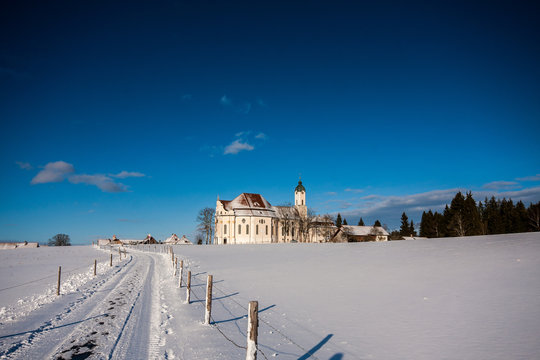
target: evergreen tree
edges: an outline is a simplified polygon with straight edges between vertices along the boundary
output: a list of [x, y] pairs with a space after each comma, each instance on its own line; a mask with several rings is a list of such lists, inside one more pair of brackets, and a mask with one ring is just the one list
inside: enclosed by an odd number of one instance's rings
[[361, 216], [358, 223], [358, 226], [365, 226], [364, 222]]
[[449, 235], [454, 236], [466, 236], [466, 222], [464, 214], [465, 199], [462, 193], [458, 192], [453, 199], [450, 206], [449, 211], [449, 220], [448, 227]]
[[403, 236], [410, 236], [410, 227], [409, 223], [408, 218], [405, 212], [403, 212], [401, 218], [400, 235]]
[[482, 235], [482, 223], [479, 212], [474, 199], [471, 192], [468, 192], [465, 199], [462, 213], [463, 215], [465, 226], [465, 235], [467, 236]]
[[444, 222], [444, 216], [441, 214], [437, 212], [436, 211], [433, 215], [433, 224], [434, 228], [433, 229], [434, 233], [434, 237], [442, 237], [446, 236], [446, 233], [440, 229], [446, 229], [446, 226]]
[[340, 228], [342, 225], [342, 219], [340, 213], [338, 213], [335, 224], [336, 224], [336, 227]]
[[428, 219], [428, 212], [427, 214], [424, 210], [421, 217], [420, 228], [419, 233], [421, 237], [427, 237], [428, 230], [427, 229], [429, 225], [429, 223], [431, 219]]
[[344, 217], [343, 221], [343, 225], [348, 225], [347, 221]]
[[376, 220], [373, 226], [377, 227], [381, 227], [382, 226], [379, 220]]
[[515, 207], [514, 214], [513, 218], [514, 218], [515, 225], [514, 230], [518, 233], [527, 232], [528, 228], [527, 223], [528, 218], [527, 213], [525, 206], [522, 201], [518, 201], [518, 202]]
[[415, 228], [415, 226], [412, 219], [410, 223], [409, 229], [411, 236], [416, 236], [417, 234]]
[[500, 203], [502, 202], [496, 200], [494, 196], [485, 204], [485, 210], [487, 225], [487, 234], [500, 234], [504, 232], [502, 219], [500, 211]]

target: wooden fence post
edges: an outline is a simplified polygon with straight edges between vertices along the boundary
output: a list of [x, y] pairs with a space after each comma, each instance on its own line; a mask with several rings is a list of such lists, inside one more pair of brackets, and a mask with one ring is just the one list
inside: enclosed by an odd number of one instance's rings
[[121, 256], [121, 250], [119, 246], [118, 250], [119, 254], [119, 259], [120, 261], [122, 257]]
[[111, 252], [110, 257], [110, 267], [112, 267], [112, 260], [113, 256]]
[[182, 286], [183, 269], [183, 260], [181, 260], [180, 263], [180, 270], [179, 283], [178, 287], [181, 288]]
[[204, 324], [210, 324], [211, 311], [212, 303], [212, 289], [213, 277], [212, 275], [208, 275], [207, 280], [206, 302], [206, 304], [205, 319]]
[[60, 291], [61, 275], [61, 267], [60, 265], [58, 269], [58, 273], [57, 290], [57, 296], [60, 295]]
[[97, 270], [97, 259], [95, 259], [94, 264], [94, 276], [96, 276]]
[[177, 274], [177, 269], [178, 261], [177, 257], [175, 257], [174, 264], [174, 278]]
[[186, 299], [186, 303], [189, 304], [190, 304], [190, 299], [191, 281], [191, 271], [188, 271], [187, 278], [187, 282]]
[[246, 360], [257, 360], [257, 348], [258, 326], [258, 301], [250, 301], [249, 304], [248, 325], [247, 334], [247, 347]]

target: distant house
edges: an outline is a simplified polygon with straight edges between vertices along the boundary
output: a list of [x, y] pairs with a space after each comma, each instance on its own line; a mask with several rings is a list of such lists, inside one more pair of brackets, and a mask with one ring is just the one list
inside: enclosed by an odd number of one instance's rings
[[172, 236], [166, 239], [164, 243], [166, 244], [173, 245], [188, 245], [192, 244], [192, 242], [188, 240], [186, 236], [184, 234], [180, 239], [176, 234], [172, 234]]
[[34, 242], [31, 243], [26, 241], [24, 242], [2, 243], [0, 243], [0, 249], [4, 249], [2, 250], [8, 249], [27, 248], [38, 248], [40, 243]]
[[337, 231], [333, 237], [331, 241], [336, 242], [356, 242], [379, 241], [388, 241], [389, 234], [384, 228], [376, 226], [360, 226], [342, 225]]
[[402, 236], [403, 240], [420, 240], [429, 239], [426, 237], [409, 236]]

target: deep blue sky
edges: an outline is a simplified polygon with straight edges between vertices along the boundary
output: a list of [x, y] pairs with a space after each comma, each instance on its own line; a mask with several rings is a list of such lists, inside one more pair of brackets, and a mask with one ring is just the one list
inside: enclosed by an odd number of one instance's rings
[[417, 222], [422, 209], [442, 207], [458, 189], [472, 190], [477, 200], [492, 194], [530, 201], [540, 201], [540, 6], [532, 2], [379, 2], [258, 2], [160, 1], [144, 2], [18, 1], [3, 5], [0, 15], [0, 165], [3, 170], [0, 186], [0, 240], [45, 241], [58, 232], [70, 234], [76, 244], [102, 237], [141, 238], [148, 232], [162, 239], [174, 232], [193, 237], [198, 209], [215, 206], [216, 195], [230, 200], [242, 192], [259, 192], [275, 205], [293, 201], [293, 191], [300, 173], [307, 189], [308, 204], [320, 213], [342, 213], [354, 224], [360, 215], [370, 224], [377, 218], [394, 228], [404, 210]]

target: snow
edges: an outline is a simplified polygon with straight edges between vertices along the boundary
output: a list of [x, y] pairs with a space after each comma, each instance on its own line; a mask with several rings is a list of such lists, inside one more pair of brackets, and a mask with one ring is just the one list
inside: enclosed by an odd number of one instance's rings
[[[540, 353], [537, 336], [540, 332], [540, 233], [510, 235], [346, 244], [276, 244], [260, 245], [172, 246], [176, 255], [184, 260], [183, 285], [181, 289], [166, 246], [142, 245], [128, 248], [128, 257], [119, 262], [114, 250], [114, 267], [108, 267], [108, 252], [86, 247], [26, 249], [0, 252], [1, 281], [0, 292], [0, 358], [67, 358], [88, 354], [93, 358], [204, 359], [246, 358], [247, 309], [250, 300], [259, 300], [258, 358], [299, 359], [533, 359]], [[213, 292], [211, 325], [204, 325], [206, 277], [213, 274]], [[54, 296], [58, 264], [68, 272], [61, 296]], [[192, 272], [191, 304], [185, 303], [187, 270]], [[96, 256], [103, 266], [93, 278], [93, 260]], [[28, 297], [34, 297], [39, 306], [26, 309]], [[45, 281], [14, 287], [47, 276]], [[16, 313], [19, 300], [23, 300], [23, 311]]]

